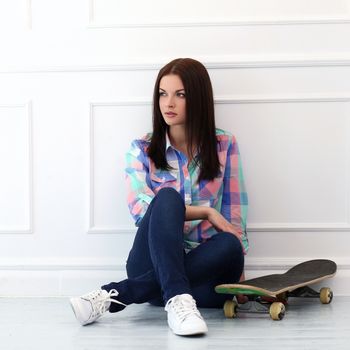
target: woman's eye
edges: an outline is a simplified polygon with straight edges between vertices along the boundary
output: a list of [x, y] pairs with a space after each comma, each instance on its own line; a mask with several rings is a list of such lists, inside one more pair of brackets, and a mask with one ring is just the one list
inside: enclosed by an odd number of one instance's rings
[[178, 93], [178, 96], [184, 98], [185, 97], [185, 93]]
[[166, 93], [161, 91], [159, 92], [159, 96], [166, 96]]

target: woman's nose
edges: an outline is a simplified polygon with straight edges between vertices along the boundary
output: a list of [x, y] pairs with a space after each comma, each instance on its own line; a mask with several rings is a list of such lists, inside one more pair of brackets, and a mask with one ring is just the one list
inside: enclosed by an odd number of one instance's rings
[[167, 106], [170, 107], [174, 107], [174, 98], [171, 96], [169, 96], [167, 102]]

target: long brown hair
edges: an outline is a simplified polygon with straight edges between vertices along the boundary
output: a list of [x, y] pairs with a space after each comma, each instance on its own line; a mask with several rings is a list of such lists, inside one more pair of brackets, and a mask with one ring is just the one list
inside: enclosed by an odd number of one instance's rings
[[186, 99], [186, 118], [185, 125], [188, 153], [192, 159], [194, 146], [197, 148], [199, 157], [195, 160], [200, 168], [198, 182], [202, 180], [212, 180], [219, 175], [220, 165], [217, 152], [217, 144], [215, 122], [213, 92], [209, 75], [203, 64], [193, 59], [187, 58], [178, 58], [165, 65], [159, 72], [155, 83], [153, 97], [153, 132], [150, 145], [148, 149], [148, 154], [158, 169], [170, 170], [171, 168], [166, 159], [166, 133], [169, 127], [164, 120], [159, 107], [159, 89], [160, 81], [164, 76], [172, 74], [179, 76], [184, 86]]

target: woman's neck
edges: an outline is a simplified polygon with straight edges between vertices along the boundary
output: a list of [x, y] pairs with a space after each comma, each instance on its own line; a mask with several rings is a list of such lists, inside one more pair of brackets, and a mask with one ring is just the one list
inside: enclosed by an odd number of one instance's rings
[[180, 150], [187, 149], [187, 142], [184, 125], [174, 125], [176, 126], [171, 126], [169, 129], [169, 138], [172, 145], [176, 148]]
[[[177, 125], [175, 126], [171, 126], [168, 133], [170, 141], [173, 147], [175, 148], [184, 154], [185, 154], [188, 159], [189, 164], [190, 163], [192, 159], [188, 153], [187, 144], [188, 142], [186, 136], [185, 130], [185, 126], [183, 125]], [[193, 150], [193, 154], [194, 152], [196, 150]]]

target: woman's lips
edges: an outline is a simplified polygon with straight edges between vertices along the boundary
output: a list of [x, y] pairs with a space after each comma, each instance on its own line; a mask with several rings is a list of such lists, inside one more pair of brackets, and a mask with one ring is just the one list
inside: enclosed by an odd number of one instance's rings
[[178, 116], [177, 115], [177, 114], [173, 112], [165, 112], [165, 114], [166, 116], [171, 118], [172, 117]]

